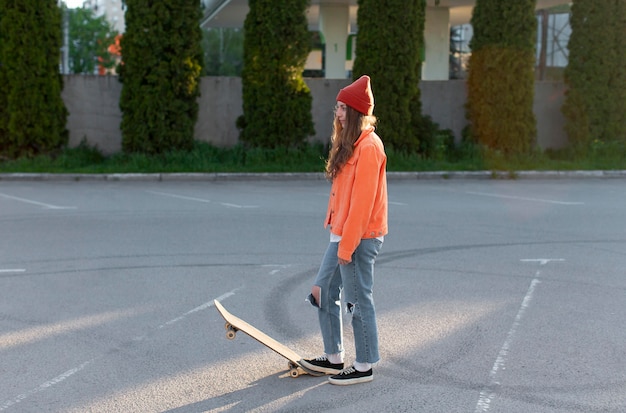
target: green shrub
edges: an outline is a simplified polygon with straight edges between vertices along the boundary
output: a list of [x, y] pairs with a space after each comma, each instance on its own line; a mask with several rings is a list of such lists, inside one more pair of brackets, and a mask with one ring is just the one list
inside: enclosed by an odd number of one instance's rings
[[[195, 142], [191, 150], [178, 150], [152, 155], [120, 152], [106, 157], [95, 147], [90, 147], [84, 142], [76, 148], [64, 148], [57, 156], [44, 155], [14, 160], [0, 160], [0, 173], [20, 172], [25, 173], [209, 173], [232, 172], [236, 173], [257, 172], [263, 173], [282, 172], [318, 172], [322, 178], [323, 159], [328, 154], [328, 147], [320, 144], [306, 145], [298, 149], [282, 147], [270, 148], [250, 148], [241, 144], [231, 148], [219, 148], [205, 142]], [[558, 150], [536, 151], [522, 155], [506, 155], [466, 140], [449, 151], [447, 157], [425, 157], [420, 154], [386, 148], [389, 171], [509, 171], [508, 177], [515, 177], [517, 170], [622, 170], [626, 162], [626, 147], [620, 142], [596, 142], [588, 153], [575, 152], [572, 147]], [[493, 177], [503, 176], [494, 172]], [[443, 141], [447, 139], [440, 135]]]
[[569, 61], [564, 74], [568, 88], [562, 110], [566, 119], [565, 129], [573, 146], [579, 150], [591, 149], [601, 143], [621, 142], [626, 145], [626, 2], [622, 0], [579, 0], [573, 2], [570, 23], [572, 31], [568, 46], [569, 52]]
[[7, 158], [27, 157], [54, 152], [67, 145], [69, 135], [66, 128], [67, 110], [61, 97], [62, 79], [59, 70], [59, 51], [62, 45], [61, 26], [62, 19], [61, 10], [54, 0], [2, 0], [0, 4], [0, 156]]
[[353, 79], [365, 74], [371, 77], [375, 103], [374, 113], [379, 119], [378, 130], [385, 143], [397, 150], [417, 153], [420, 149], [421, 133], [428, 130], [428, 125], [421, 125], [426, 120], [422, 117], [419, 84], [421, 73], [421, 63], [420, 51], [424, 46], [423, 38], [426, 2], [422, 0], [359, 0], [357, 16], [359, 29], [356, 42], [356, 56], [353, 68]]
[[414, 128], [420, 138], [419, 143], [419, 149], [418, 153], [427, 159], [438, 160], [448, 159], [454, 151], [455, 147], [455, 136], [451, 129], [441, 129], [439, 125], [428, 115], [422, 115], [420, 123]]
[[58, 156], [54, 158], [58, 165], [63, 168], [71, 169], [101, 164], [105, 159], [105, 157], [99, 149], [95, 146], [90, 146], [85, 137], [76, 147], [70, 150], [67, 149], [61, 152]]
[[122, 113], [122, 147], [125, 152], [139, 152], [149, 154], [157, 154], [179, 149], [189, 149], [193, 146], [195, 125], [198, 115], [199, 84], [202, 67], [201, 30], [198, 23], [201, 16], [200, 2], [196, 0], [126, 0], [126, 31], [121, 41], [123, 65], [121, 69], [123, 86], [120, 101]]
[[466, 109], [473, 140], [483, 146], [506, 154], [527, 153], [532, 151], [536, 142], [536, 121], [533, 113], [534, 83], [533, 67], [535, 59], [534, 50], [537, 22], [534, 14], [535, 0], [502, 1], [498, 0], [477, 0], [471, 20], [474, 31], [470, 46], [472, 51], [469, 63], [469, 73], [467, 82], [468, 94]]
[[309, 3], [308, 0], [249, 0], [250, 9], [244, 23], [244, 66], [242, 72], [243, 114], [237, 121], [237, 126], [240, 130], [240, 140], [248, 146], [264, 148], [302, 146], [306, 141], [307, 137], [314, 134], [314, 129], [311, 111], [312, 97], [309, 89], [303, 79], [302, 74], [311, 45], [311, 37], [307, 28], [306, 10]]

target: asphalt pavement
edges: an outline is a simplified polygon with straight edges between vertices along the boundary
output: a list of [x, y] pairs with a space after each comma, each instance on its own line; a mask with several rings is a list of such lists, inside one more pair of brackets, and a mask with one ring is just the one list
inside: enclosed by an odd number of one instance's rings
[[[518, 173], [513, 180], [506, 175], [433, 173], [389, 174], [390, 229], [377, 263], [375, 288], [382, 361], [374, 367], [374, 382], [346, 387], [329, 385], [325, 377], [289, 377], [286, 360], [240, 332], [234, 341], [226, 339], [223, 321], [212, 304], [218, 298], [227, 309], [306, 357], [317, 356], [322, 350], [316, 312], [305, 300], [329, 238], [322, 224], [330, 185], [318, 174], [210, 174], [64, 175], [0, 174], [0, 412], [294, 412], [307, 411], [412, 412], [585, 413], [626, 411], [626, 185], [625, 171], [563, 173]], [[345, 318], [346, 361], [355, 360], [349, 319]]]

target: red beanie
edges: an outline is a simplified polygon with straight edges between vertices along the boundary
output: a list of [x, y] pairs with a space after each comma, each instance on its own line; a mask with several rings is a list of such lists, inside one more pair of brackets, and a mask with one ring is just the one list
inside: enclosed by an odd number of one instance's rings
[[371, 88], [369, 76], [363, 75], [351, 84], [340, 90], [337, 96], [336, 100], [342, 102], [363, 114], [372, 116], [374, 107], [374, 99]]

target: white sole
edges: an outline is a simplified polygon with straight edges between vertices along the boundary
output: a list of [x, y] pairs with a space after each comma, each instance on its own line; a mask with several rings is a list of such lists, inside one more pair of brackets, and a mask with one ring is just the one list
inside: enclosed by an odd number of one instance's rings
[[365, 376], [367, 377], [363, 377], [355, 379], [334, 379], [331, 377], [329, 378], [329, 382], [334, 385], [348, 385], [364, 383], [373, 381], [373, 376]]
[[339, 374], [342, 370], [333, 369], [329, 368], [325, 368], [318, 366], [316, 366], [305, 361], [306, 360], [301, 360], [300, 363], [303, 366], [307, 369], [317, 372], [334, 375]]

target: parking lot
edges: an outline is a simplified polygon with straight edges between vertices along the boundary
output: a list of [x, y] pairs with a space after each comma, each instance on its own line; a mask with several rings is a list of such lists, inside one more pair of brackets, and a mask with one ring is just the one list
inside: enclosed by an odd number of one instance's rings
[[[389, 180], [390, 228], [377, 263], [375, 289], [382, 360], [374, 369], [374, 382], [346, 387], [329, 385], [324, 377], [289, 377], [284, 359], [240, 332], [233, 342], [225, 338], [224, 322], [212, 305], [219, 298], [227, 309], [308, 358], [323, 352], [315, 310], [305, 301], [329, 237], [322, 224], [330, 185], [322, 180], [241, 180], [109, 181], [0, 181], [0, 412], [188, 412], [293, 411], [566, 413], [625, 412], [626, 404], [626, 179], [419, 180], [399, 179]], [[351, 332], [346, 319], [347, 363], [354, 358]]]

